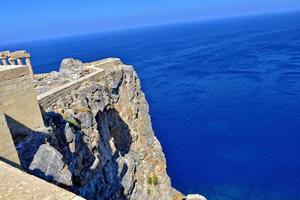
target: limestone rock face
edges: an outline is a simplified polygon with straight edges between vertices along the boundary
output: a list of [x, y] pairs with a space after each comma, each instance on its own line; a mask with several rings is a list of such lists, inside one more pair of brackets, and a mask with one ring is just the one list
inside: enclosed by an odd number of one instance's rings
[[[36, 149], [21, 160], [22, 165], [32, 173], [51, 182], [66, 186], [72, 191], [88, 199], [129, 200], [170, 200], [174, 198], [174, 191], [166, 171], [166, 161], [161, 146], [152, 129], [148, 105], [141, 89], [140, 81], [133, 67], [121, 64], [106, 69], [102, 80], [88, 82], [56, 102], [45, 111], [44, 116], [45, 123], [48, 127], [47, 131], [43, 133], [44, 139], [35, 139], [39, 134], [34, 134], [25, 141], [18, 149], [20, 155], [26, 155], [29, 149]], [[62, 62], [61, 70], [66, 70], [82, 63], [72, 59], [67, 59]], [[177, 191], [176, 196], [182, 196]]]

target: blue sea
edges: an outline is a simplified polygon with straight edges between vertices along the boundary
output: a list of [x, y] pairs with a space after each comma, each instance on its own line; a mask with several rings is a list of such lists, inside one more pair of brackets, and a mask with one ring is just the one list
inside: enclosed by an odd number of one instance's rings
[[74, 57], [86, 62], [108, 57], [120, 57], [125, 63], [134, 65], [141, 79], [143, 89], [149, 103], [154, 130], [162, 145], [167, 158], [168, 172], [172, 180], [173, 186], [184, 193], [201, 193], [210, 200], [300, 200], [300, 12], [287, 13], [231, 18], [195, 22], [100, 33], [20, 43], [0, 46], [3, 50], [7, 49], [11, 50], [26, 49], [31, 53], [35, 72], [39, 73], [57, 70], [62, 59], [68, 57]]

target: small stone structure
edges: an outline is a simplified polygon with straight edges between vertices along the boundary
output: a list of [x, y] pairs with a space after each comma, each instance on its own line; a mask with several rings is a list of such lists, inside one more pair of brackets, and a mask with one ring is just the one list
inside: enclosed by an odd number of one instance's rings
[[[24, 64], [28, 66], [29, 68], [30, 74], [33, 74], [32, 67], [30, 59], [30, 54], [24, 50], [18, 50], [20, 51], [9, 52], [11, 51], [6, 51], [0, 52], [0, 65], [22, 65]], [[25, 64], [24, 62], [23, 60], [25, 60]]]

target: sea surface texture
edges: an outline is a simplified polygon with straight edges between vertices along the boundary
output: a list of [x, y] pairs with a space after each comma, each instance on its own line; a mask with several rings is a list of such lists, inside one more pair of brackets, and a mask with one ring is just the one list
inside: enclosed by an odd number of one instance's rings
[[35, 72], [39, 73], [57, 70], [62, 59], [71, 56], [88, 62], [107, 57], [120, 57], [125, 63], [134, 65], [142, 81], [143, 89], [149, 102], [154, 131], [162, 144], [167, 159], [168, 171], [175, 188], [185, 193], [201, 193], [211, 200], [300, 200], [300, 13], [278, 14], [205, 21], [200, 22], [109, 32], [7, 45], [2, 45], [1, 49], [17, 50], [26, 48], [31, 54]]

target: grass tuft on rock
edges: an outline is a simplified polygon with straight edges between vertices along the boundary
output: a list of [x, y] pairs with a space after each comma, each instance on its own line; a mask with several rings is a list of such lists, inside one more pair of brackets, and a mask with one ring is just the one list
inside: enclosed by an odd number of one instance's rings
[[156, 175], [152, 175], [154, 176], [151, 176], [147, 178], [147, 183], [150, 185], [154, 185], [155, 187], [158, 183], [158, 177]]
[[64, 120], [69, 123], [69, 124], [78, 128], [79, 130], [81, 127], [81, 125], [73, 118], [65, 118]]
[[155, 175], [153, 175], [152, 178], [152, 183], [153, 185], [157, 185], [158, 183], [158, 177]]
[[147, 179], [147, 183], [150, 185], [152, 185], [152, 177], [148, 177]]

